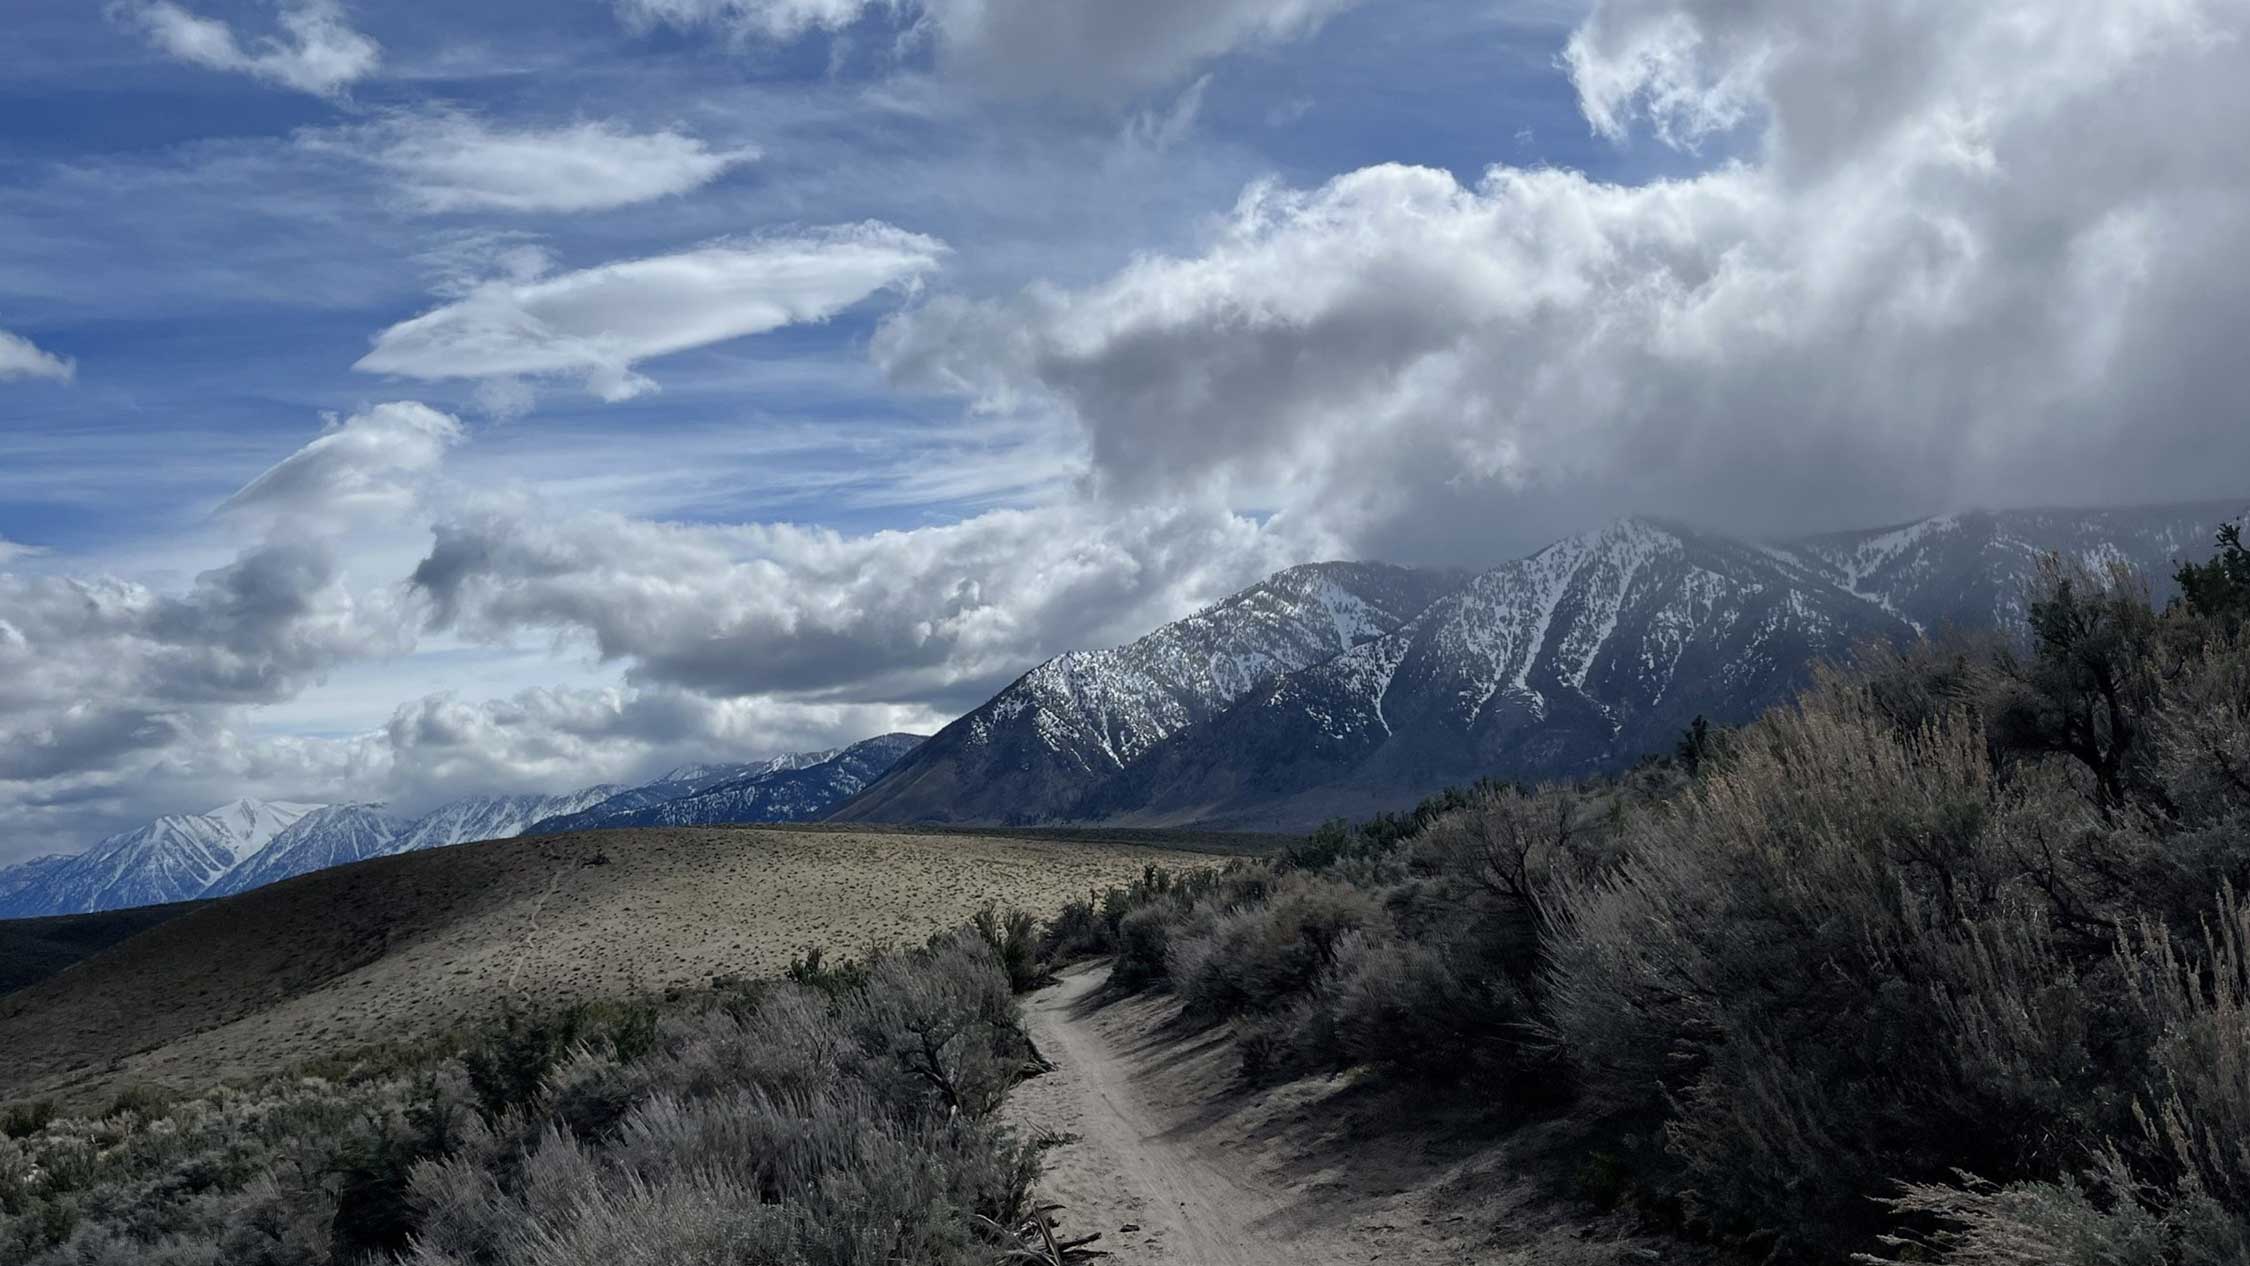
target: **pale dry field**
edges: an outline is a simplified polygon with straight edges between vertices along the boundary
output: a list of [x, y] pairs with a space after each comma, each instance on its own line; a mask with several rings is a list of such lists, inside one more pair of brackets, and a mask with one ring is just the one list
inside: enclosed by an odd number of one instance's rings
[[354, 1047], [421, 1038], [491, 1014], [510, 999], [549, 1004], [707, 985], [717, 975], [774, 975], [807, 946], [822, 945], [832, 957], [919, 944], [933, 932], [959, 925], [986, 902], [1047, 914], [1071, 897], [1134, 877], [1147, 863], [1209, 867], [1219, 859], [1131, 844], [953, 833], [803, 831], [718, 827], [599, 832], [458, 846], [321, 872], [200, 907], [0, 1002], [0, 1100], [53, 1096], [83, 1106], [136, 1082], [187, 1089], [271, 1072]]

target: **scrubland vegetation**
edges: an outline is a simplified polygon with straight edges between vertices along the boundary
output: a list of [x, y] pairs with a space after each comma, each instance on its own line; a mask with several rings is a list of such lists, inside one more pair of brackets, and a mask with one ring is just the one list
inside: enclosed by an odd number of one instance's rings
[[1193, 1015], [1234, 1025], [1246, 1077], [1351, 1069], [1491, 1106], [1494, 1129], [1537, 1120], [1569, 1140], [1560, 1161], [1585, 1199], [1631, 1203], [1686, 1230], [1784, 1261], [2129, 1264], [2250, 1262], [2250, 604], [2250, 557], [2230, 528], [2216, 562], [2182, 571], [2183, 600], [2158, 614], [2133, 576], [2051, 567], [2023, 645], [1942, 639], [1904, 650], [1872, 649], [1788, 706], [1732, 733], [1696, 727], [1674, 755], [1597, 786], [1534, 789], [1488, 784], [1355, 829], [1333, 825], [1275, 860], [1179, 878], [1161, 871], [1070, 908], [1047, 932], [1048, 954], [1115, 953], [1117, 988], [1170, 987]]
[[459, 1047], [445, 1044], [187, 1099], [130, 1093], [100, 1116], [59, 1120], [37, 1107], [17, 1107], [0, 1124], [0, 1260], [49, 1266], [260, 1266], [402, 1260], [420, 1266], [598, 1266], [666, 1262], [789, 1264], [992, 1263], [1036, 1236], [1029, 1199], [1036, 1150], [994, 1124], [990, 1114], [1036, 1056], [1018, 1028], [1008, 969], [1030, 946], [1029, 922], [1020, 916], [934, 939], [925, 950], [831, 968], [809, 954], [780, 983], [722, 988], [691, 1000], [519, 1016]]

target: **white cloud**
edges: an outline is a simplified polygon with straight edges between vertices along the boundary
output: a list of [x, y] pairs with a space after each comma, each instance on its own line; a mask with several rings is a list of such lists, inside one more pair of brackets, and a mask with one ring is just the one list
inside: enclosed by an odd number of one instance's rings
[[38, 556], [46, 552], [42, 547], [26, 545], [0, 537], [0, 565], [5, 565], [15, 560]]
[[414, 401], [381, 404], [339, 421], [331, 419], [326, 432], [249, 483], [221, 505], [221, 513], [260, 513], [312, 518], [332, 522], [352, 514], [371, 511], [394, 512], [414, 506], [423, 480], [438, 467], [445, 451], [465, 438], [458, 420]]
[[987, 92], [1047, 92], [1098, 96], [1162, 86], [1228, 51], [1303, 38], [1359, 0], [963, 0], [615, 0], [630, 25], [716, 26], [742, 37], [787, 40], [817, 29], [839, 31], [874, 13], [906, 22], [909, 34], [932, 40], [941, 67], [953, 78]]
[[716, 699], [669, 688], [540, 689], [499, 699], [472, 701], [444, 693], [403, 704], [380, 732], [357, 741], [367, 752], [361, 764], [384, 770], [378, 797], [418, 810], [448, 798], [502, 789], [558, 791], [599, 782], [630, 782], [682, 764], [720, 759], [746, 760], [791, 752], [829, 749], [890, 732], [931, 733], [951, 718], [914, 705], [807, 703], [762, 699]]
[[28, 340], [0, 328], [0, 381], [25, 378], [49, 380], [68, 383], [75, 378], [75, 365], [73, 361], [44, 351]]
[[570, 376], [583, 378], [591, 392], [612, 401], [630, 398], [655, 387], [632, 368], [639, 361], [800, 323], [822, 321], [884, 289], [909, 289], [936, 267], [946, 248], [934, 239], [874, 222], [790, 236], [721, 243], [684, 253], [620, 262], [537, 280], [494, 280], [478, 286], [465, 297], [383, 331], [355, 368], [422, 379]]
[[[405, 515], [461, 430], [452, 419], [417, 403], [377, 406], [340, 422], [242, 489], [212, 530], [237, 539], [230, 558], [179, 585], [65, 571], [49, 557], [34, 575], [0, 571], [0, 838], [11, 852], [67, 847], [158, 813], [200, 808], [242, 794], [302, 795], [324, 788], [365, 788], [388, 764], [363, 750], [308, 740], [246, 738], [246, 722], [256, 709], [294, 699], [344, 666], [406, 654], [415, 646], [427, 607], [390, 568], [372, 567], [353, 526]], [[0, 564], [19, 551], [0, 541]]]
[[1066, 649], [1112, 644], [1294, 562], [1291, 546], [1246, 519], [1209, 506], [1122, 512], [1075, 504], [991, 512], [954, 524], [857, 536], [788, 525], [703, 526], [652, 523], [616, 515], [555, 513], [532, 504], [496, 507], [445, 522], [414, 580], [432, 602], [437, 626], [476, 640], [504, 642], [528, 632], [586, 638], [602, 659], [626, 663], [630, 680], [728, 698], [762, 695], [826, 701], [897, 701], [965, 709], [1036, 661]]
[[2250, 114], [2240, 3], [2027, 0], [1973, 5], [1617, 0], [1599, 6], [1570, 43], [1569, 64], [1589, 120], [1606, 132], [1650, 124], [1683, 147], [1724, 133], [1745, 155], [1688, 178], [1622, 186], [1551, 168], [1496, 167], [1471, 184], [1422, 167], [1369, 167], [1313, 189], [1254, 187], [1196, 253], [1146, 257], [1091, 287], [1038, 286], [1000, 302], [941, 296], [886, 321], [875, 354], [898, 382], [967, 395], [988, 411], [1057, 412], [1084, 428], [1099, 488], [1135, 503], [1197, 493], [1323, 525], [1360, 552], [1483, 551], [1599, 514], [1649, 510], [1754, 530], [1872, 521], [1966, 501], [2096, 501], [2227, 494], [2250, 462], [2236, 357], [2218, 350], [2212, 332], [2250, 324], [2250, 299], [2213, 262], [2250, 258], [2250, 152], [2233, 143], [2234, 121]]
[[506, 130], [454, 111], [396, 114], [376, 124], [300, 137], [308, 148], [346, 153], [383, 167], [399, 181], [406, 199], [423, 211], [585, 212], [612, 209], [692, 191], [714, 180], [730, 168], [759, 157], [756, 148], [713, 149], [701, 139], [674, 131], [634, 132], [610, 121], [583, 121], [562, 127]]
[[198, 15], [168, 0], [124, 8], [156, 46], [174, 58], [211, 69], [249, 74], [296, 90], [319, 95], [334, 95], [375, 71], [380, 61], [380, 46], [351, 26], [341, 5], [333, 0], [284, 0], [279, 18], [280, 34], [259, 37], [246, 49], [226, 22]]
[[924, 0], [926, 20], [934, 25], [941, 64], [959, 80], [1020, 91], [1077, 93], [1145, 89], [1175, 81], [1193, 68], [1231, 51], [1300, 39], [1361, 0], [1146, 0], [1122, 4], [1109, 0]]

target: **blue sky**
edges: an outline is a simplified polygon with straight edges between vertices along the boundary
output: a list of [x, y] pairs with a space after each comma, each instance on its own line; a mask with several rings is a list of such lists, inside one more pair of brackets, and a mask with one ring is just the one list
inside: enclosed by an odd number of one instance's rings
[[1449, 564], [1495, 562], [1622, 512], [1663, 512], [1762, 533], [1846, 526], [1975, 504], [2228, 495], [2241, 448], [2221, 352], [2189, 332], [2222, 327], [2242, 301], [2195, 264], [2239, 249], [2242, 156], [2215, 138], [2241, 94], [2240, 1], [2070, 0], [2099, 24], [2006, 0], [1939, 15], [1846, 0], [1819, 14], [1692, 0], [1459, 4], [1456, 0], [1050, 0], [616, 0], [460, 5], [292, 0], [30, 0], [13, 8], [0, 66], [0, 566], [0, 745], [0, 860], [83, 845], [102, 829], [239, 792], [422, 805], [467, 789], [555, 789], [713, 756], [755, 756], [942, 722], [1049, 653], [1125, 637], [1295, 561], [1341, 554]]

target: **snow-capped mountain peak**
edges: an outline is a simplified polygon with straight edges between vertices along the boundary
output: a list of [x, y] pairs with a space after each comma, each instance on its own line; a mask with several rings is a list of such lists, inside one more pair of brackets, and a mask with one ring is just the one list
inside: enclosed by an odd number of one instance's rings
[[239, 797], [200, 816], [218, 821], [232, 842], [237, 863], [261, 851], [275, 838], [307, 815], [325, 807], [318, 804], [264, 801]]
[[200, 896], [224, 896], [316, 870], [387, 854], [408, 824], [388, 814], [380, 804], [346, 804], [319, 807], [303, 815], [240, 863], [216, 878]]
[[838, 816], [848, 819], [1033, 821], [1050, 816], [1071, 799], [1138, 760], [1148, 750], [1277, 678], [1322, 662], [1399, 628], [1465, 579], [1461, 575], [1368, 563], [1316, 563], [1293, 567], [1118, 648], [1064, 653], [1034, 668], [991, 700], [920, 747]]
[[602, 784], [559, 795], [485, 795], [468, 797], [439, 807], [408, 826], [387, 852], [404, 852], [476, 841], [515, 837], [543, 819], [577, 812], [612, 797], [623, 790], [615, 785]]

